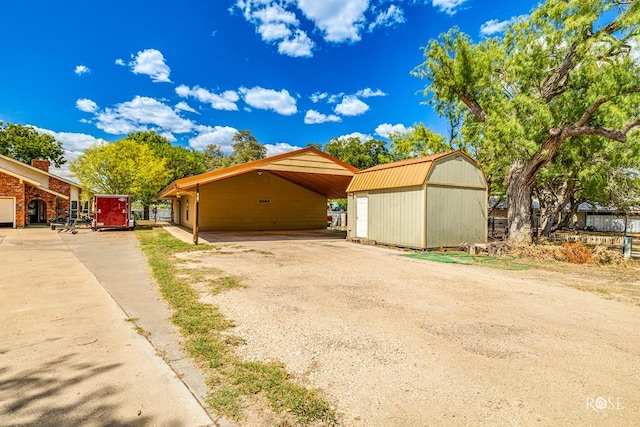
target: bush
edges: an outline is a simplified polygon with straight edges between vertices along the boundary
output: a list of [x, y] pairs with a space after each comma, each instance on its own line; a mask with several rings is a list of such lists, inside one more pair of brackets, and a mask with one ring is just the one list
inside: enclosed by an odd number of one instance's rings
[[569, 263], [582, 264], [588, 263], [592, 261], [593, 255], [592, 250], [584, 245], [580, 242], [571, 243], [567, 242], [562, 243], [561, 252], [566, 258]]

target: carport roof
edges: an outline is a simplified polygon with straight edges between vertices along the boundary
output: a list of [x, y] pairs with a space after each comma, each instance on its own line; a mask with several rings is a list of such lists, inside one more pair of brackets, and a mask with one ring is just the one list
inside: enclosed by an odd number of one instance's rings
[[203, 185], [230, 178], [254, 171], [263, 171], [277, 176], [328, 198], [346, 198], [346, 189], [358, 169], [331, 156], [313, 147], [298, 150], [222, 169], [212, 171], [202, 174], [177, 180], [158, 193], [157, 199], [173, 198], [183, 193], [191, 192], [197, 184]]

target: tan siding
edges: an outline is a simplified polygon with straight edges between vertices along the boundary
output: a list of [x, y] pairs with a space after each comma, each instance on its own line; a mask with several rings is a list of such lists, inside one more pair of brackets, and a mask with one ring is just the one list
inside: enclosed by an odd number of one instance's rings
[[423, 216], [424, 192], [421, 187], [414, 186], [400, 189], [391, 189], [383, 191], [369, 191], [369, 238], [380, 243], [411, 247], [422, 247], [423, 241], [423, 228], [424, 220]]
[[193, 228], [195, 212], [195, 197], [188, 196], [184, 196], [180, 198], [181, 212], [181, 225], [192, 229]]
[[267, 172], [260, 174], [252, 172], [200, 187], [200, 231], [229, 230], [297, 230], [326, 228], [327, 204], [326, 198]]
[[434, 163], [427, 179], [427, 185], [432, 182], [445, 183], [453, 183], [465, 185], [482, 186], [486, 185], [482, 171], [463, 155], [456, 155], [444, 158], [435, 162]]
[[258, 168], [265, 170], [273, 170], [299, 172], [309, 173], [328, 174], [353, 176], [353, 172], [346, 169], [342, 166], [328, 159], [319, 156], [313, 153], [308, 152], [289, 158], [279, 160], [264, 165]]
[[432, 248], [456, 246], [464, 242], [476, 243], [485, 242], [487, 229], [486, 190], [436, 186], [427, 188], [427, 247]]

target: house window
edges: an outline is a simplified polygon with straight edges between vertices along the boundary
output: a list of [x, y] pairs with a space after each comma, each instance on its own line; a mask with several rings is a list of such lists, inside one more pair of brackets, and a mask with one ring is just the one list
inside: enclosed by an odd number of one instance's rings
[[71, 200], [71, 206], [70, 215], [71, 219], [77, 219], [78, 217], [78, 202], [77, 200], [73, 200], [72, 202]]
[[186, 221], [190, 220], [189, 219], [189, 205], [188, 200], [185, 205], [186, 209]]

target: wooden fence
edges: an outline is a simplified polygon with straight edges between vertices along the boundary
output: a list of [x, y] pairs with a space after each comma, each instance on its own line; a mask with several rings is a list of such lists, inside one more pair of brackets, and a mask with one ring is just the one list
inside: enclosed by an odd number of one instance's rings
[[553, 241], [568, 242], [581, 242], [587, 244], [609, 246], [622, 246], [623, 242], [623, 236], [602, 236], [583, 234], [579, 235], [557, 234], [552, 234], [548, 239]]

